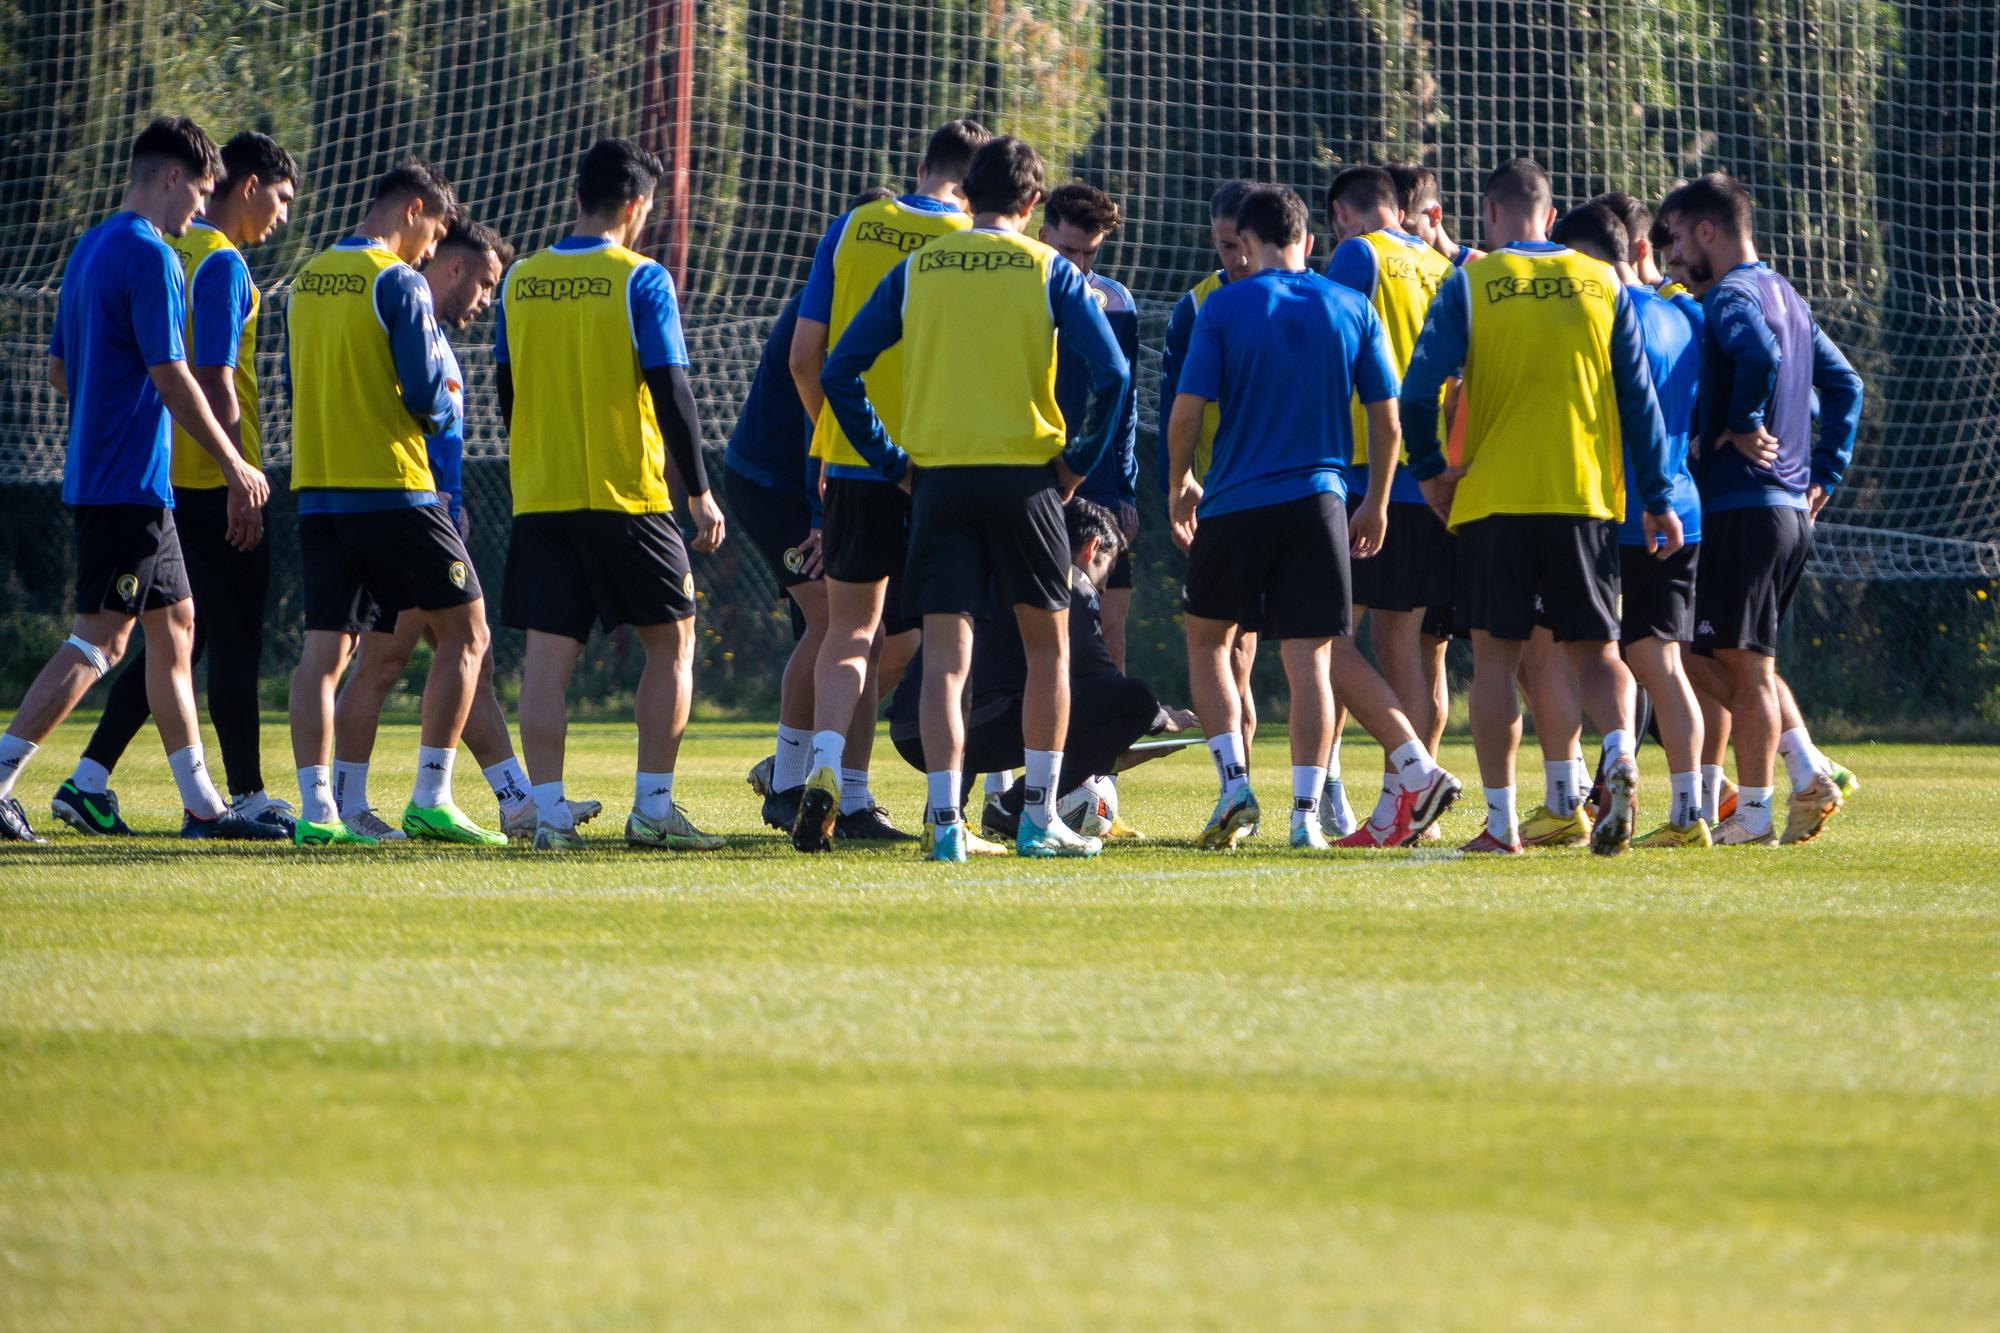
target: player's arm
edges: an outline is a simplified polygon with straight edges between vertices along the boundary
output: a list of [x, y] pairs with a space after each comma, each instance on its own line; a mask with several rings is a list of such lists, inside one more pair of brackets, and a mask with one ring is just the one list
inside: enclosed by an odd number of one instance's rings
[[1636, 312], [1626, 289], [1621, 287], [1616, 295], [1609, 348], [1613, 386], [1619, 411], [1624, 456], [1628, 467], [1633, 468], [1633, 487], [1646, 511], [1642, 521], [1649, 548], [1663, 558], [1681, 548], [1684, 533], [1672, 508], [1673, 478], [1669, 471], [1668, 440]]
[[[888, 480], [902, 482], [911, 464], [908, 455], [891, 440], [868, 398], [861, 376], [884, 351], [900, 342], [903, 334], [902, 310], [907, 289], [908, 262], [906, 258], [887, 274], [844, 331], [841, 339], [826, 359], [819, 382], [825, 401], [856, 451]], [[804, 330], [807, 320], [802, 307], [799, 327]]]
[[1460, 374], [1469, 348], [1470, 288], [1462, 270], [1448, 278], [1432, 303], [1399, 391], [1398, 410], [1403, 448], [1426, 499], [1446, 522], [1460, 469], [1449, 469], [1439, 434], [1440, 396], [1447, 379]]
[[1194, 316], [1167, 431], [1168, 457], [1165, 479], [1174, 539], [1185, 550], [1191, 545], [1198, 522], [1198, 506], [1203, 493], [1201, 480], [1191, 474], [1200, 442], [1206, 406], [1219, 401], [1225, 357], [1222, 333], [1212, 315], [1212, 307], [1205, 306]]
[[413, 268], [401, 266], [387, 270], [376, 285], [376, 304], [388, 336], [403, 403], [428, 436], [449, 429], [457, 421], [458, 409], [449, 391], [448, 374], [438, 350], [434, 316], [427, 284]]
[[789, 352], [789, 367], [802, 404], [810, 420], [817, 423], [825, 401], [821, 381], [828, 355], [834, 284], [834, 259], [845, 226], [845, 214], [835, 220], [818, 244], [801, 299]]
[[1820, 398], [1819, 435], [1811, 458], [1809, 500], [1810, 510], [1815, 516], [1838, 485], [1852, 456], [1861, 416], [1864, 390], [1862, 381], [1842, 352], [1814, 323], [1814, 361], [1812, 383]]
[[725, 539], [725, 519], [712, 495], [701, 446], [701, 424], [688, 371], [689, 363], [673, 282], [663, 266], [653, 262], [637, 269], [629, 286], [629, 313], [642, 375], [650, 393], [671, 466], [678, 477], [697, 529], [692, 549], [702, 553], [715, 551]]
[[189, 291], [193, 337], [190, 360], [196, 380], [217, 419], [238, 451], [242, 451], [241, 427], [242, 413], [236, 390], [236, 369], [244, 326], [248, 320], [254, 296], [247, 264], [234, 251], [219, 251], [198, 269]]
[[1715, 289], [1706, 307], [1709, 331], [1732, 366], [1733, 382], [1721, 443], [1732, 446], [1759, 467], [1768, 467], [1778, 453], [1779, 443], [1766, 429], [1764, 410], [1775, 388], [1782, 354], [1758, 304], [1746, 294], [1726, 286]]
[[1137, 383], [1139, 360], [1137, 309], [1129, 308], [1120, 312], [1113, 326], [1121, 352], [1126, 356], [1130, 372], [1119, 421], [1113, 435], [1113, 445], [1119, 460], [1119, 494], [1123, 511], [1119, 516], [1128, 543], [1137, 532], [1136, 485], [1139, 471], [1136, 455], [1137, 427]]
[[1351, 237], [1341, 242], [1330, 257], [1327, 273], [1328, 279], [1353, 290], [1372, 301], [1379, 278], [1379, 261], [1373, 246], [1360, 237]]
[[47, 362], [46, 375], [47, 381], [56, 392], [66, 398], [68, 394], [68, 389], [65, 363], [60, 356], [50, 355]]
[[515, 386], [511, 369], [511, 357], [507, 331], [506, 294], [511, 272], [503, 280], [494, 304], [496, 319], [492, 352], [496, 371], [496, 399], [504, 429], [510, 433], [515, 399]]
[[1385, 330], [1371, 306], [1366, 313], [1366, 332], [1351, 370], [1355, 393], [1366, 409], [1368, 437], [1369, 487], [1351, 527], [1351, 543], [1354, 556], [1368, 558], [1379, 552], [1385, 542], [1391, 489], [1401, 450], [1401, 431], [1398, 415], [1399, 385], [1393, 355]]
[[1065, 349], [1082, 358], [1089, 367], [1090, 379], [1084, 422], [1057, 460], [1058, 475], [1066, 497], [1096, 465], [1111, 441], [1124, 407], [1130, 382], [1130, 365], [1098, 303], [1091, 299], [1084, 275], [1060, 255], [1051, 261], [1048, 282], [1048, 296], [1058, 338]]
[[[1179, 380], [1196, 316], [1195, 302], [1191, 291], [1180, 298], [1171, 314], [1162, 345], [1158, 402], [1164, 409], [1177, 401]], [[1158, 458], [1161, 484], [1170, 504], [1174, 494], [1167, 429], [1163, 426], [1159, 433]]]

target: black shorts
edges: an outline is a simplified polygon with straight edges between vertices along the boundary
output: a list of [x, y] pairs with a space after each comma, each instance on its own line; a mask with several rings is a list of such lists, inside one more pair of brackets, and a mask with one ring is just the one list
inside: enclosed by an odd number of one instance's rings
[[822, 522], [822, 550], [826, 578], [848, 583], [868, 583], [902, 575], [908, 558], [911, 499], [899, 486], [883, 481], [841, 477], [826, 478]]
[[1528, 640], [1538, 622], [1549, 627], [1557, 641], [1617, 641], [1620, 630], [1618, 525], [1615, 521], [1574, 516], [1497, 514], [1476, 520], [1458, 529], [1456, 612], [1470, 630], [1483, 630], [1500, 640]]
[[1134, 588], [1133, 568], [1130, 548], [1126, 547], [1122, 549], [1111, 565], [1104, 586], [1106, 590], [1123, 589], [1130, 589]]
[[[1442, 640], [1448, 640], [1456, 636], [1463, 636], [1469, 633], [1457, 613], [1455, 601], [1447, 600], [1441, 604], [1433, 604], [1426, 607], [1420, 631], [1422, 635]], [[1456, 575], [1454, 566], [1454, 583]]]
[[[378, 604], [378, 612], [371, 629], [384, 634], [394, 634], [403, 608]], [[462, 503], [452, 523], [469, 553], [471, 543], [469, 512]], [[441, 492], [440, 498], [449, 513], [449, 500]]]
[[913, 617], [935, 614], [976, 614], [984, 608], [1026, 605], [1052, 611], [1068, 609], [1071, 562], [1062, 498], [1052, 470], [1044, 465], [924, 468], [916, 475], [903, 594], [903, 612]]
[[589, 638], [593, 622], [609, 630], [622, 624], [643, 627], [685, 620], [695, 615], [694, 579], [682, 535], [671, 514], [583, 510], [515, 515], [512, 523], [503, 589], [504, 625], [552, 634], [583, 642]]
[[1703, 515], [1703, 557], [1697, 570], [1693, 651], [1708, 657], [1717, 649], [1743, 649], [1776, 656], [1780, 624], [1802, 577], [1811, 550], [1811, 523], [1805, 510], [1771, 505], [1722, 511]]
[[443, 504], [354, 513], [301, 514], [299, 524], [305, 625], [308, 630], [354, 633], [377, 629], [386, 612], [392, 626], [395, 612], [410, 608], [437, 610], [470, 604], [484, 595], [463, 540]]
[[240, 625], [261, 639], [271, 568], [271, 543], [268, 535], [249, 551], [240, 550], [228, 541], [227, 487], [176, 488], [176, 529], [198, 618], [205, 624], [226, 623]]
[[812, 508], [804, 498], [761, 485], [731, 469], [724, 468], [730, 525], [745, 534], [759, 552], [781, 591], [812, 580], [802, 572], [803, 561], [798, 548], [812, 533]]
[[133, 616], [170, 606], [191, 596], [190, 584], [172, 508], [120, 504], [72, 506], [77, 538], [76, 610], [80, 614], [111, 611]]
[[[1453, 537], [1428, 504], [1393, 502], [1389, 503], [1387, 531], [1382, 549], [1375, 556], [1351, 562], [1354, 606], [1402, 613], [1450, 602], [1454, 572]], [[1347, 509], [1350, 519], [1363, 501], [1361, 497], [1350, 497]]]
[[1275, 640], [1332, 638], [1353, 632], [1347, 512], [1340, 496], [1327, 492], [1200, 519], [1189, 554], [1183, 609], [1192, 616], [1231, 622]]
[[1651, 638], [1682, 643], [1691, 642], [1695, 625], [1694, 604], [1700, 543], [1686, 544], [1669, 557], [1661, 560], [1642, 546], [1622, 545], [1620, 549], [1621, 567], [1621, 643], [1629, 644]]

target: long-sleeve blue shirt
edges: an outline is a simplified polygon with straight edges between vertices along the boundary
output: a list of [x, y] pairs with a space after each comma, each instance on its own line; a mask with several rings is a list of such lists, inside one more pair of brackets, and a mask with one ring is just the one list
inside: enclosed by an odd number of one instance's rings
[[819, 526], [818, 463], [809, 454], [813, 423], [805, 411], [789, 368], [789, 355], [804, 296], [800, 293], [786, 303], [767, 337], [754, 377], [725, 450], [724, 464], [739, 475], [764, 488], [806, 500]]
[[1164, 494], [1170, 469], [1166, 422], [1177, 394], [1204, 288], [1215, 289], [1229, 282], [1226, 270], [1216, 270], [1179, 299], [1171, 313], [1163, 340], [1160, 365], [1159, 406], [1161, 420], [1157, 441], [1157, 475]]
[[[1807, 305], [1787, 281], [1761, 262], [1736, 266], [1704, 295], [1703, 377], [1695, 476], [1708, 512], [1761, 506], [1807, 507], [1807, 490], [1816, 484], [1829, 494], [1838, 486], [1852, 455], [1862, 407], [1863, 384], [1845, 357], [1818, 327]], [[1719, 440], [1724, 431], [1749, 432], [1761, 427], [1780, 441], [1778, 455], [1768, 467], [1759, 466]], [[1815, 390], [1820, 402], [1816, 442], [1812, 408]]]
[[[891, 439], [867, 397], [862, 375], [882, 352], [901, 341], [910, 262], [906, 259], [889, 272], [847, 327], [826, 361], [820, 381], [827, 401], [855, 449], [888, 480], [899, 481], [910, 465], [908, 454]], [[1060, 456], [1071, 472], [1087, 477], [1110, 443], [1129, 384], [1129, 364], [1100, 308], [1090, 295], [1082, 274], [1067, 260], [1055, 255], [1050, 261], [1046, 290], [1060, 351], [1065, 345], [1091, 366], [1090, 384], [1083, 424], [1071, 436]]]
[[[1138, 468], [1136, 456], [1137, 410], [1136, 375], [1126, 391], [1109, 446], [1080, 486], [1077, 494], [1102, 504], [1132, 503], [1135, 499]], [[1117, 282], [1094, 272], [1084, 276], [1094, 299], [1101, 299], [1103, 312], [1129, 365], [1136, 371], [1138, 360], [1138, 311], [1129, 291]], [[1059, 348], [1056, 400], [1073, 441], [1086, 418], [1091, 372], [1090, 363], [1065, 345]]]

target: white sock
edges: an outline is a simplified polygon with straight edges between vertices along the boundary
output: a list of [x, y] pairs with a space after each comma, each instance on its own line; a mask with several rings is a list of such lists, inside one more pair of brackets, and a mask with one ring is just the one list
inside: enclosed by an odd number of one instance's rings
[[1567, 817], [1576, 810], [1582, 799], [1575, 784], [1575, 761], [1565, 759], [1556, 761], [1544, 761], [1545, 779], [1545, 805], [1549, 812], [1559, 817]]
[[1815, 761], [1817, 754], [1804, 727], [1784, 731], [1779, 740], [1778, 752], [1784, 760], [1792, 788], [1796, 791], [1811, 785], [1821, 772]]
[[482, 771], [499, 805], [504, 812], [513, 812], [532, 802], [529, 780], [517, 757], [510, 755], [499, 763], [486, 767]]
[[1328, 779], [1334, 781], [1340, 780], [1342, 773], [1341, 753], [1342, 749], [1342, 735], [1336, 734], [1326, 757], [1325, 771]]
[[1510, 847], [1518, 842], [1518, 817], [1516, 807], [1515, 789], [1510, 786], [1501, 788], [1483, 788], [1487, 808], [1486, 825], [1487, 832], [1495, 839]]
[[959, 818], [958, 802], [960, 775], [954, 771], [926, 773], [927, 792], [926, 823], [945, 824], [957, 822]]
[[1621, 755], [1635, 757], [1636, 751], [1631, 734], [1624, 730], [1615, 730], [1604, 734], [1602, 750], [1607, 764]]
[[842, 796], [840, 804], [840, 814], [851, 814], [870, 810], [875, 803], [870, 790], [868, 771], [844, 768], [840, 770], [842, 782]]
[[1389, 764], [1401, 789], [1407, 791], [1421, 790], [1439, 769], [1420, 741], [1414, 739], [1400, 746], [1389, 755]]
[[1014, 774], [1010, 771], [985, 774], [984, 789], [987, 796], [1003, 795], [1014, 785]]
[[1719, 807], [1721, 790], [1724, 780], [1724, 769], [1718, 765], [1702, 765], [1700, 769], [1701, 793], [1701, 813], [1704, 820], [1712, 824], [1719, 822]]
[[810, 729], [795, 728], [780, 724], [777, 729], [777, 741], [772, 786], [775, 791], [784, 792], [802, 786], [807, 776], [814, 738]]
[[1571, 789], [1576, 792], [1579, 805], [1588, 794], [1593, 784], [1593, 776], [1582, 755], [1578, 754], [1571, 759], [1572, 775]]
[[11, 734], [0, 734], [0, 799], [5, 799], [11, 795], [20, 772], [39, 748], [37, 744], [26, 741]]
[[452, 773], [456, 752], [455, 748], [419, 746], [418, 769], [411, 796], [411, 804], [424, 808], [443, 806], [452, 803]]
[[1772, 805], [1773, 787], [1755, 788], [1743, 785], [1739, 790], [1736, 814], [1752, 833], [1764, 833], [1772, 828]]
[[368, 762], [353, 763], [336, 760], [332, 766], [333, 778], [333, 798], [342, 818], [352, 817], [369, 808], [367, 789], [368, 770], [370, 766]]
[[1672, 796], [1670, 822], [1678, 827], [1687, 827], [1702, 816], [1698, 773], [1689, 772], [1669, 774]]
[[557, 830], [569, 830], [575, 827], [573, 814], [565, 799], [564, 782], [559, 779], [553, 782], [532, 785], [531, 794], [535, 806], [538, 823], [547, 825]]
[[215, 788], [206, 768], [202, 744], [196, 743], [168, 755], [168, 762], [185, 809], [198, 819], [212, 820], [224, 813], [228, 807]]
[[1399, 785], [1394, 775], [1385, 773], [1377, 804], [1370, 817], [1370, 822], [1379, 828], [1388, 828], [1394, 821], [1399, 792]]
[[1043, 827], [1049, 827], [1055, 819], [1056, 784], [1059, 777], [1062, 755], [1060, 750], [1026, 749], [1024, 753], [1024, 816], [1032, 813]]
[[297, 769], [301, 799], [299, 818], [310, 823], [327, 824], [337, 822], [341, 817], [334, 798], [329, 766], [320, 765]]
[[655, 820], [665, 818], [671, 811], [673, 803], [672, 792], [674, 777], [672, 772], [659, 773], [637, 772], [635, 780], [634, 810], [644, 818]]
[[1327, 780], [1327, 771], [1324, 767], [1294, 765], [1292, 769], [1293, 795], [1292, 827], [1296, 829], [1309, 822], [1316, 822], [1321, 789]]
[[837, 773], [843, 766], [845, 738], [841, 732], [824, 730], [815, 733], [809, 771], [815, 771], [823, 767], [832, 768]]
[[88, 758], [81, 758], [78, 763], [70, 781], [82, 792], [101, 795], [107, 792], [110, 773], [102, 764]]
[[1248, 776], [1241, 733], [1233, 731], [1206, 738], [1217, 770], [1223, 796], [1233, 795], [1248, 785]]

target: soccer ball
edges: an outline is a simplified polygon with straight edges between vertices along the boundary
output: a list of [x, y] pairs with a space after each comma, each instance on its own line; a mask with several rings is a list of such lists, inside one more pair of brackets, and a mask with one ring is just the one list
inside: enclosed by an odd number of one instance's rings
[[1057, 813], [1066, 825], [1078, 834], [1089, 837], [1102, 837], [1107, 834], [1117, 816], [1118, 804], [1117, 788], [1107, 777], [1093, 776], [1059, 801]]

